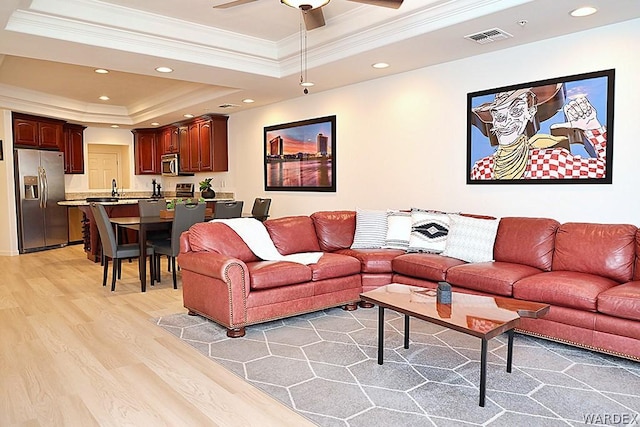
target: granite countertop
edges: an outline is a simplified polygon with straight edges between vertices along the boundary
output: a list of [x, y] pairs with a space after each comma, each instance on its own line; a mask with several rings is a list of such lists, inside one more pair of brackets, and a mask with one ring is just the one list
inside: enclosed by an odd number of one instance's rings
[[[58, 205], [70, 207], [79, 206], [87, 206], [91, 203], [86, 199], [99, 197], [106, 198], [111, 198], [111, 195], [106, 193], [95, 193], [66, 193], [66, 200], [58, 202]], [[104, 201], [99, 203], [107, 205], [124, 205], [137, 204], [139, 199], [152, 199], [150, 192], [138, 192], [133, 191], [129, 192], [126, 192], [123, 197], [118, 197], [116, 201]], [[234, 200], [234, 193], [227, 193], [221, 192], [216, 194], [216, 198], [204, 199], [206, 202], [225, 201], [230, 201]], [[176, 198], [175, 192], [167, 192], [160, 198], [169, 199]], [[196, 198], [200, 195], [198, 193], [194, 198]]]

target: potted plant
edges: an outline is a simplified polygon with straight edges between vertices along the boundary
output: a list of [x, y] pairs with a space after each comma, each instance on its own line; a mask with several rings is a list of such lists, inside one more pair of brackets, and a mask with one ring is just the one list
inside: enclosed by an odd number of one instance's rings
[[212, 188], [211, 182], [213, 178], [205, 178], [205, 179], [199, 182], [199, 188], [201, 192], [201, 196], [206, 199], [211, 199], [215, 198], [215, 192]]

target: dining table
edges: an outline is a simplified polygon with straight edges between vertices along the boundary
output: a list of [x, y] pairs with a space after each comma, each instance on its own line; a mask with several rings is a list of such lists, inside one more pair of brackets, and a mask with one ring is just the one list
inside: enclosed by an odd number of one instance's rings
[[138, 216], [134, 217], [116, 217], [110, 218], [110, 222], [117, 227], [127, 228], [131, 229], [138, 230], [138, 240], [140, 249], [139, 268], [141, 287], [141, 292], [146, 292], [146, 266], [147, 246], [146, 244], [148, 231], [159, 230], [170, 230], [173, 222], [173, 218], [168, 218], [157, 216], [147, 216], [143, 217]]

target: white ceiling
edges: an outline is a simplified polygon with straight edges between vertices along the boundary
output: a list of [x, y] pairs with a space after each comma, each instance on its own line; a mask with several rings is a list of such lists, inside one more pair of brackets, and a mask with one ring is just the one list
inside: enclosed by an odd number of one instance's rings
[[[184, 114], [231, 113], [304, 95], [300, 86], [300, 12], [273, 0], [259, 0], [229, 9], [217, 9], [213, 7], [229, 0], [102, 0], [2, 0], [0, 7], [0, 108], [60, 118], [93, 126], [151, 127], [153, 121], [165, 124], [181, 120]], [[569, 11], [585, 4], [585, 0], [406, 0], [398, 10], [339, 0], [332, 0], [323, 10], [327, 26], [307, 32], [308, 64], [307, 79], [316, 84], [309, 90], [314, 93], [405, 71], [640, 17], [640, 0], [589, 0], [588, 4], [598, 8], [598, 14], [583, 18], [571, 18]], [[468, 40], [463, 36], [498, 27], [514, 37], [482, 45]], [[162, 64], [176, 70], [169, 74], [158, 74], [154, 69]], [[372, 69], [371, 63], [386, 61], [392, 65], [384, 70]], [[99, 75], [92, 71], [96, 68], [110, 69], [109, 75]], [[110, 101], [98, 101], [99, 95], [109, 95]], [[244, 98], [253, 98], [255, 103], [243, 104]]]

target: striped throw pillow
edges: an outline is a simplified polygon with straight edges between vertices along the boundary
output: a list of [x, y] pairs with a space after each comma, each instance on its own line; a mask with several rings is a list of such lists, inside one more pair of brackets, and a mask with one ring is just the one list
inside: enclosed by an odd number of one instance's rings
[[385, 242], [387, 231], [387, 215], [386, 211], [356, 209], [356, 225], [354, 238], [351, 249], [374, 249], [381, 248]]

